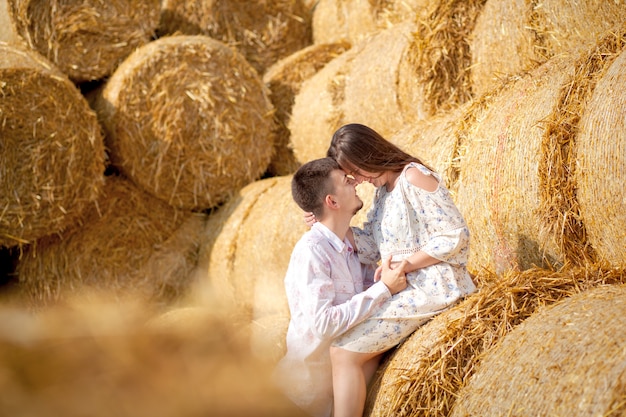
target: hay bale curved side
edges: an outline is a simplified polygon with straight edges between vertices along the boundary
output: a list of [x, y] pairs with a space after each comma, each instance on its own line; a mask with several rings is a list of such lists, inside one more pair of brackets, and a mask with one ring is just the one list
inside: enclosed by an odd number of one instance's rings
[[57, 233], [79, 221], [89, 206], [98, 198], [104, 183], [105, 155], [102, 133], [95, 114], [72, 82], [43, 57], [32, 51], [0, 43], [0, 145], [2, 149], [0, 159], [0, 246], [15, 246], [27, 244], [41, 237]]
[[[85, 218], [84, 222], [66, 230], [61, 234], [40, 239], [26, 249], [16, 268], [20, 290], [36, 305], [46, 305], [65, 298], [86, 288], [105, 290], [112, 292], [137, 294], [138, 298], [159, 302], [170, 302], [180, 296], [197, 261], [198, 238], [191, 233], [195, 230], [201, 230], [202, 215], [180, 211], [142, 191], [127, 179], [120, 177], [106, 177], [106, 185], [96, 207], [92, 208]], [[183, 235], [176, 234], [180, 227]]]
[[535, 268], [520, 272], [508, 271], [500, 276], [484, 270], [474, 278], [479, 290], [448, 310], [438, 315], [415, 332], [385, 359], [372, 382], [368, 392], [365, 416], [391, 417], [421, 415], [425, 409], [433, 416], [448, 417], [460, 392], [481, 363], [483, 353], [494, 347], [509, 333], [541, 308], [555, 303], [568, 297], [606, 284], [626, 284], [626, 270], [594, 268], [589, 267], [555, 271]]
[[277, 62], [268, 69], [263, 76], [263, 80], [270, 92], [270, 99], [275, 107], [276, 127], [274, 150], [274, 154], [268, 168], [268, 173], [273, 176], [280, 176], [292, 174], [301, 165], [294, 156], [290, 141], [290, 132], [287, 126], [290, 118], [295, 99], [304, 81], [312, 77], [330, 61], [336, 58], [352, 46], [346, 41], [337, 43], [311, 45]]
[[111, 74], [117, 66], [134, 50], [152, 40], [159, 21], [160, 0], [120, 0], [111, 2], [95, 1], [75, 1], [1, 0], [0, 11], [3, 2], [7, 2], [11, 25], [0, 28], [0, 39], [4, 40], [18, 36], [24, 40], [30, 48], [37, 51], [55, 63], [74, 82], [99, 80]]
[[504, 337], [500, 344], [485, 354], [479, 367], [463, 389], [450, 415], [454, 417], [496, 415], [557, 415], [580, 416], [622, 414], [626, 411], [624, 384], [626, 380], [626, 364], [623, 347], [626, 343], [626, 334], [622, 331], [626, 323], [626, 285], [616, 285], [595, 288], [573, 296], [534, 314]]
[[366, 2], [358, 0], [319, 0], [314, 8], [312, 18], [313, 40], [314, 44], [342, 41], [356, 43], [377, 32], [388, 28], [407, 20], [414, 20], [421, 10], [426, 7], [430, 0], [387, 1], [383, 2]]
[[325, 156], [333, 134], [339, 127], [345, 123], [344, 108], [346, 78], [352, 61], [356, 55], [357, 49], [353, 46], [352, 48], [331, 61], [323, 68], [310, 78], [303, 82], [299, 92], [295, 97], [291, 115], [288, 124], [290, 135], [291, 144], [295, 158], [300, 164], [311, 160]]
[[553, 235], [543, 235], [543, 217], [539, 213], [543, 199], [539, 169], [542, 158], [546, 157], [542, 148], [544, 140], [544, 128], [541, 122], [555, 111], [562, 86], [570, 81], [574, 70], [571, 59], [555, 59], [499, 91], [488, 105], [478, 109], [479, 115], [475, 116], [473, 125], [468, 128], [468, 140], [462, 145], [464, 149], [459, 165], [459, 178], [454, 190], [456, 203], [466, 219], [472, 235], [472, 252], [469, 268], [474, 271], [486, 268], [499, 272], [509, 269], [525, 269], [533, 266], [560, 265], [566, 258]]
[[110, 151], [111, 162], [124, 174], [147, 191], [174, 206], [182, 209], [201, 210], [217, 206], [239, 189], [262, 175], [270, 161], [273, 147], [272, 125], [274, 108], [268, 98], [266, 89], [257, 73], [240, 54], [220, 42], [205, 36], [174, 36], [159, 39], [135, 51], [113, 74], [96, 100], [95, 107], [107, 134], [106, 140]]
[[581, 220], [585, 226], [589, 240], [601, 261], [617, 267], [626, 268], [626, 201], [623, 197], [624, 183], [626, 178], [626, 100], [622, 92], [626, 87], [626, 52], [622, 51], [598, 82], [585, 112], [581, 117], [579, 138], [576, 148], [576, 159], [575, 182], [577, 186], [576, 197], [580, 205]]
[[473, 92], [479, 96], [497, 86], [502, 80], [533, 68], [547, 61], [553, 56], [575, 53], [594, 44], [601, 34], [626, 22], [626, 3], [598, 0], [578, 2], [555, 0], [541, 1], [541, 7], [537, 7], [534, 2], [502, 0], [488, 0], [478, 20], [471, 40], [472, 58], [472, 68], [471, 75]]
[[294, 53], [312, 43], [311, 26], [311, 10], [300, 0], [273, 0], [265, 1], [231, 0], [194, 1], [184, 0], [163, 0], [162, 5], [162, 13], [159, 31], [163, 36], [178, 32], [189, 35], [203, 34], [237, 48], [256, 70], [261, 74], [277, 61]]

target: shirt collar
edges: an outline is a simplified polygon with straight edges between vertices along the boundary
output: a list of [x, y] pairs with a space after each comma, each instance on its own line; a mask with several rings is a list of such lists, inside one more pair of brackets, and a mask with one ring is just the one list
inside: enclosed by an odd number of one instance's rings
[[312, 229], [317, 231], [327, 238], [331, 245], [335, 250], [340, 253], [347, 249], [352, 247], [347, 238], [343, 241], [333, 232], [330, 229], [320, 222], [317, 222], [312, 225]]

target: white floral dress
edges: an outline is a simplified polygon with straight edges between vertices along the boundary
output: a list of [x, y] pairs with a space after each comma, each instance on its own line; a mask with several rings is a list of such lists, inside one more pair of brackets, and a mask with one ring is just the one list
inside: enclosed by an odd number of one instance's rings
[[[361, 262], [372, 264], [393, 255], [393, 261], [399, 261], [420, 250], [443, 262], [407, 274], [408, 287], [385, 302], [374, 315], [336, 339], [333, 344], [355, 352], [375, 352], [387, 350], [400, 342], [432, 317], [448, 308], [461, 298], [475, 291], [475, 286], [466, 268], [469, 252], [470, 235], [466, 223], [441, 180], [440, 176], [420, 164], [410, 163], [402, 172], [394, 189], [389, 193], [384, 185], [376, 190], [373, 204], [362, 229], [353, 228]], [[412, 185], [405, 176], [408, 168], [415, 168], [427, 175], [433, 175], [440, 184], [433, 193]]]

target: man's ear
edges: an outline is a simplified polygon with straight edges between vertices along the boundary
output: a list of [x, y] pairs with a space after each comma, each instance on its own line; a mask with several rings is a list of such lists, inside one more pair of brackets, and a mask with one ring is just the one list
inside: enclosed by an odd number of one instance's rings
[[325, 198], [325, 204], [332, 209], [336, 209], [338, 207], [338, 203], [336, 200], [334, 196], [329, 194]]

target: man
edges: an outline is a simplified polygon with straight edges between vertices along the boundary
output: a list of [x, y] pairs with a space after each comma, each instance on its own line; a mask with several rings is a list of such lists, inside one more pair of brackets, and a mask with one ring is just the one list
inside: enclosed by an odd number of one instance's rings
[[[372, 315], [389, 297], [407, 287], [406, 278], [403, 272], [404, 264], [391, 270], [390, 259], [383, 263], [383, 271], [379, 282], [373, 282], [374, 269], [361, 264], [348, 238], [351, 218], [364, 204], [357, 195], [355, 181], [344, 172], [332, 158], [322, 158], [303, 164], [292, 178], [292, 196], [301, 209], [315, 214], [317, 221], [295, 245], [285, 279], [285, 285], [291, 316], [287, 334], [287, 353], [278, 364], [275, 375], [279, 384], [290, 399], [313, 417], [327, 417], [331, 415], [332, 405], [332, 375], [330, 357], [330, 348], [332, 340]], [[371, 365], [370, 377], [375, 372], [379, 357]]]

